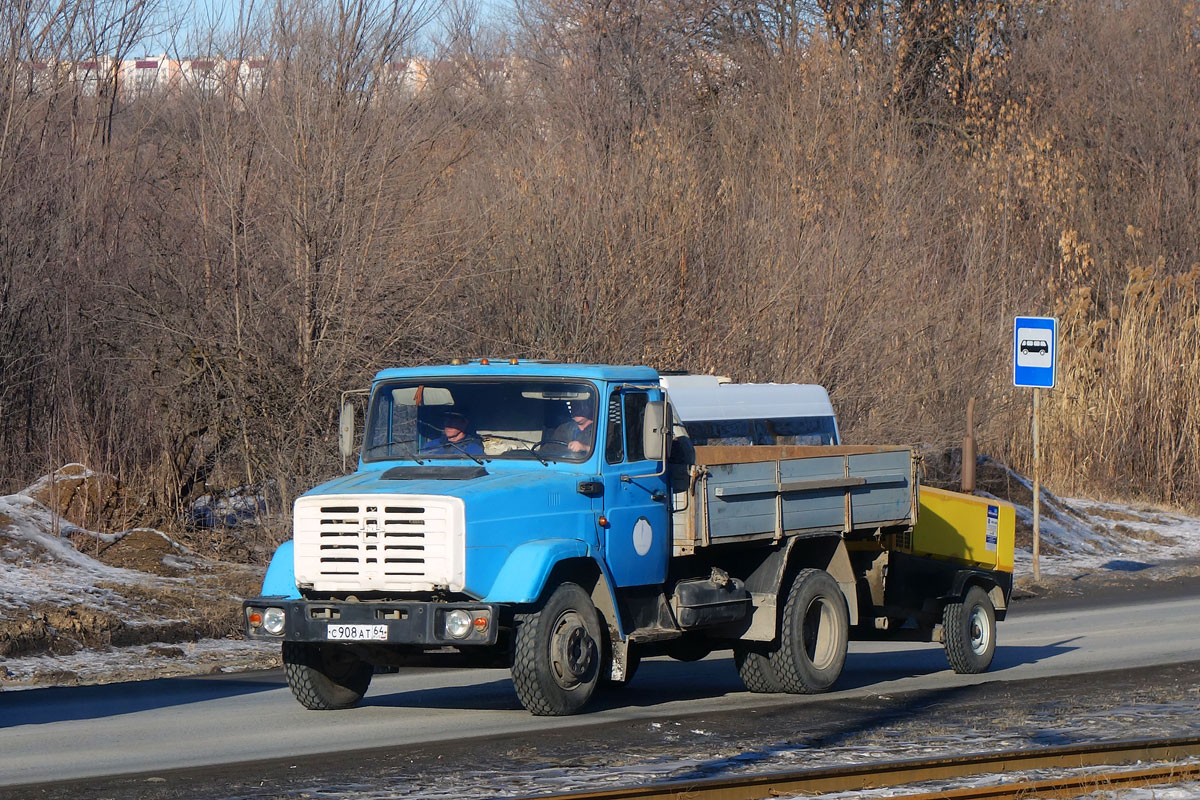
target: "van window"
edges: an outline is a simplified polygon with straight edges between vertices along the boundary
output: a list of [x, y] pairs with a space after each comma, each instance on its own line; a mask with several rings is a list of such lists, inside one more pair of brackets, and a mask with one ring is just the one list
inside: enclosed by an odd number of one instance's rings
[[747, 420], [719, 420], [715, 421], [686, 422], [685, 426], [693, 445], [729, 445], [746, 446], [754, 443], [754, 433], [752, 421]]
[[831, 445], [836, 444], [836, 429], [833, 417], [792, 417], [760, 420], [735, 420], [691, 421], [684, 423], [693, 445]]
[[757, 425], [756, 444], [797, 445], [836, 445], [836, 430], [833, 417], [794, 417], [794, 418], [761, 420]]

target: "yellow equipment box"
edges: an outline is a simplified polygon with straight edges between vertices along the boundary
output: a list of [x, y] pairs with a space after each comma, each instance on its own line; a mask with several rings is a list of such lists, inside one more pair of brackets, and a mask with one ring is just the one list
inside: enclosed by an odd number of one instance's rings
[[987, 498], [923, 486], [919, 487], [919, 511], [912, 535], [911, 553], [1012, 573], [1015, 541], [1015, 509], [1012, 504], [993, 498]]

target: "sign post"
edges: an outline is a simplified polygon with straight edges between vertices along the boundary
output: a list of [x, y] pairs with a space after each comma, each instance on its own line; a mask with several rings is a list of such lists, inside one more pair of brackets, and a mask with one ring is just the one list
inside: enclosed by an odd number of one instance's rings
[[1013, 343], [1014, 387], [1033, 387], [1032, 437], [1033, 477], [1033, 524], [1032, 565], [1034, 581], [1040, 580], [1040, 479], [1039, 448], [1039, 390], [1053, 388], [1055, 384], [1058, 344], [1057, 322], [1056, 318], [1019, 316], [1015, 318]]

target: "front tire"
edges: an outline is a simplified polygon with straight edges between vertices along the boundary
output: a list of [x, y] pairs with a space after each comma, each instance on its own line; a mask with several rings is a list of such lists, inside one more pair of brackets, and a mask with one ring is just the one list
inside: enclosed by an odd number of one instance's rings
[[516, 624], [512, 676], [517, 695], [524, 707], [536, 716], [563, 716], [575, 713], [589, 701], [598, 683], [601, 664], [602, 633], [597, 612], [587, 592], [575, 583], [565, 583], [557, 587], [536, 612], [516, 615]]
[[794, 694], [810, 694], [828, 691], [840, 676], [846, 657], [849, 634], [849, 616], [845, 598], [838, 584], [828, 572], [816, 569], [804, 569], [797, 574], [791, 586], [781, 620], [780, 647], [771, 654], [771, 663], [784, 690]]
[[987, 671], [993, 659], [996, 645], [996, 620], [994, 607], [986, 591], [978, 586], [971, 586], [961, 602], [947, 604], [943, 611], [943, 643], [948, 662], [957, 674], [977, 674]]
[[372, 665], [359, 659], [356, 655], [344, 647], [285, 641], [282, 645], [282, 659], [289, 686], [297, 700], [306, 708], [313, 710], [330, 710], [350, 708], [360, 701], [369, 687], [374, 670]]

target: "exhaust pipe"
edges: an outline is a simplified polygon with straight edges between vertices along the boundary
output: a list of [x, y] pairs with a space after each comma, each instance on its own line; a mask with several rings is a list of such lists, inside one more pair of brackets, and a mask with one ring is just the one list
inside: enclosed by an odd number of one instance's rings
[[975, 398], [971, 397], [968, 402], [967, 410], [966, 433], [962, 446], [961, 463], [961, 492], [974, 494], [976, 486], [975, 474], [976, 464], [976, 448], [974, 434], [974, 414]]

